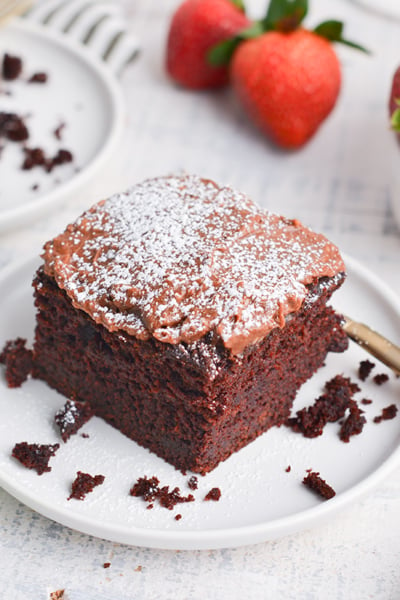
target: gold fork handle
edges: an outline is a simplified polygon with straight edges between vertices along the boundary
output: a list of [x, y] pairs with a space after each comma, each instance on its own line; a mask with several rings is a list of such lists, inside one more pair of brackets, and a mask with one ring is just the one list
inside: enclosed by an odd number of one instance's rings
[[386, 338], [363, 323], [356, 322], [348, 317], [344, 316], [345, 322], [343, 327], [348, 336], [367, 351], [394, 371], [398, 375], [400, 375], [400, 347], [395, 345]]

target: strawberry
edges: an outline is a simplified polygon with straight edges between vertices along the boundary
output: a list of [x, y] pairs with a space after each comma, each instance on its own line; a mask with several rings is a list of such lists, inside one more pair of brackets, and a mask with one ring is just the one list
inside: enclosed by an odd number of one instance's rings
[[177, 82], [183, 86], [192, 89], [202, 89], [219, 87], [227, 84], [229, 77], [228, 65], [214, 66], [208, 61], [208, 50], [218, 43], [234, 36], [239, 32], [249, 27], [250, 23], [241, 8], [240, 0], [185, 0], [178, 8], [172, 18], [168, 36], [166, 54], [166, 69], [170, 76]]
[[360, 46], [342, 38], [343, 24], [337, 21], [326, 21], [311, 31], [305, 29], [300, 25], [308, 10], [308, 0], [271, 0], [266, 17], [257, 24], [212, 48], [209, 54], [213, 64], [224, 64], [231, 60], [231, 81], [238, 96], [249, 115], [261, 129], [279, 146], [289, 149], [299, 148], [311, 138], [335, 106], [341, 86], [341, 70], [339, 61], [331, 42], [338, 41], [358, 49], [365, 50]]
[[338, 59], [329, 41], [314, 33], [303, 29], [297, 29], [289, 33], [274, 31], [268, 32], [257, 38], [245, 42], [239, 46], [234, 55], [232, 65], [232, 82], [238, 96], [249, 115], [268, 136], [279, 145], [288, 149], [300, 147], [308, 141], [334, 107], [339, 93], [341, 82], [341, 71]]
[[393, 77], [390, 95], [389, 102], [389, 117], [390, 115], [392, 129], [400, 135], [400, 67], [398, 67], [395, 72]]

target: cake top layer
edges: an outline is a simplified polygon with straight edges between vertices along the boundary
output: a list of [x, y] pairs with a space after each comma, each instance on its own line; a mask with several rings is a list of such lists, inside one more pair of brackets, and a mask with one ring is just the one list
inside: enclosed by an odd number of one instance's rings
[[148, 180], [93, 206], [44, 248], [44, 271], [54, 278], [60, 288], [64, 289], [74, 306], [82, 310], [111, 331], [122, 331], [144, 340], [153, 337], [165, 343], [195, 342], [209, 332], [215, 332], [232, 354], [240, 354], [245, 347], [258, 341], [276, 327], [283, 327], [288, 314], [298, 310], [307, 294], [306, 286], [324, 276], [332, 277], [344, 271], [344, 264], [337, 248], [324, 237], [311, 231], [295, 220], [290, 220], [262, 210], [243, 194], [192, 175], [163, 177]]

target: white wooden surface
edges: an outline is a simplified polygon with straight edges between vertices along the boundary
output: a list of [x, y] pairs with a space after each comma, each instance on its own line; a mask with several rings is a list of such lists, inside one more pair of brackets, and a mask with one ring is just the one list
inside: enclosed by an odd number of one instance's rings
[[[369, 57], [345, 48], [338, 48], [343, 64], [343, 89], [335, 111], [309, 145], [299, 152], [287, 154], [276, 150], [248, 123], [229, 90], [215, 93], [191, 93], [178, 89], [168, 81], [163, 68], [164, 45], [169, 18], [178, 0], [119, 0], [142, 45], [141, 57], [125, 71], [121, 81], [129, 110], [125, 139], [115, 163], [93, 186], [92, 195], [101, 196], [147, 177], [185, 169], [240, 188], [265, 207], [299, 219], [315, 229], [324, 232], [348, 254], [352, 255], [387, 282], [400, 295], [399, 257], [400, 251], [400, 227], [394, 220], [393, 205], [400, 200], [396, 195], [394, 159], [400, 161], [400, 155], [388, 137], [387, 102], [392, 73], [400, 60], [400, 23], [367, 12], [348, 0], [313, 0], [307, 23], [311, 26], [329, 17], [345, 19], [347, 36], [368, 46], [373, 53]], [[31, 511], [0, 489], [0, 597], [4, 600], [47, 600], [50, 591], [65, 588], [67, 600], [233, 599], [366, 599], [395, 600], [400, 598], [400, 467], [380, 487], [325, 526], [271, 542], [235, 549], [184, 552], [151, 550], [114, 544], [74, 532]], [[43, 243], [88, 205], [88, 195], [74, 199], [46, 219], [0, 237], [0, 269], [20, 257], [37, 254]], [[250, 5], [255, 15], [261, 13], [263, 3], [253, 0]]]

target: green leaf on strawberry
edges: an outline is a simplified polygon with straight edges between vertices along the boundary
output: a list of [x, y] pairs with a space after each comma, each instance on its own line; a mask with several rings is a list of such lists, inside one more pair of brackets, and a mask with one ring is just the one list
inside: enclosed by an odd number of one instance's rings
[[243, 0], [230, 0], [233, 5], [237, 8], [243, 12], [245, 12], [245, 8]]
[[397, 108], [396, 108], [392, 114], [391, 119], [391, 126], [394, 131], [400, 133], [400, 99], [395, 98], [395, 104], [399, 107]]
[[356, 43], [350, 41], [343, 38], [343, 32], [344, 26], [342, 22], [335, 20], [329, 20], [324, 22], [319, 25], [314, 29], [314, 33], [315, 33], [329, 40], [329, 41], [338, 42], [367, 53], [370, 53], [367, 49], [360, 45]]
[[267, 14], [263, 21], [265, 31], [274, 30], [285, 32], [293, 31], [298, 27], [305, 17], [308, 11], [308, 0], [271, 0], [268, 9]]
[[229, 64], [231, 58], [238, 45], [244, 40], [259, 37], [264, 31], [263, 26], [261, 22], [254, 22], [254, 23], [232, 38], [221, 42], [210, 49], [207, 56], [208, 63], [215, 67], [221, 66]]

